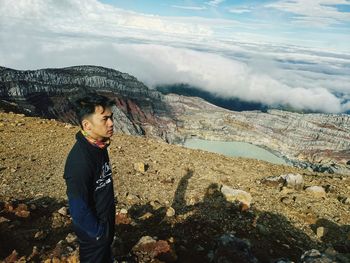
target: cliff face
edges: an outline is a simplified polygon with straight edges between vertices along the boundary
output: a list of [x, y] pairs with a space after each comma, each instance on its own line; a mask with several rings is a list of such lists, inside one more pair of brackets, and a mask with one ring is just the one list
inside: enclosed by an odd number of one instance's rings
[[252, 143], [269, 149], [287, 158], [295, 165], [314, 170], [350, 174], [350, 115], [314, 114], [301, 114], [275, 110], [265, 113], [257, 111], [236, 112], [223, 109], [198, 98], [181, 96], [172, 94], [164, 95], [154, 90], [149, 89], [134, 77], [111, 69], [93, 66], [77, 66], [60, 69], [46, 69], [31, 71], [21, 71], [0, 67], [0, 107], [10, 110], [43, 117], [57, 119], [65, 122], [76, 123], [70, 99], [77, 95], [94, 90], [115, 100], [117, 106], [113, 108], [115, 119], [115, 130], [132, 135], [144, 135], [164, 140], [173, 143], [181, 143], [186, 139], [194, 136], [206, 139], [228, 141], [242, 141]]
[[205, 102], [199, 98], [181, 97], [174, 95], [167, 95], [167, 100], [172, 107], [177, 120], [178, 128], [177, 130], [178, 138], [186, 139], [194, 136], [200, 138], [212, 140], [233, 141], [242, 141], [268, 148], [285, 157], [294, 164], [305, 168], [308, 167], [314, 170], [334, 172], [350, 174], [350, 116], [345, 114], [302, 114], [276, 110], [270, 110], [266, 113], [257, 111], [239, 112], [234, 112], [220, 108]]
[[2, 100], [2, 106], [22, 112], [27, 114], [57, 119], [65, 122], [76, 123], [76, 119], [72, 110], [72, 105], [70, 99], [77, 95], [91, 91], [95, 91], [108, 96], [116, 101], [117, 107], [112, 110], [116, 116], [115, 129], [128, 134], [137, 135], [148, 135], [162, 138], [167, 140], [166, 127], [172, 122], [168, 117], [170, 114], [166, 104], [162, 102], [163, 97], [159, 92], [148, 89], [144, 84], [140, 82], [134, 77], [114, 70], [101, 67], [91, 66], [78, 66], [69, 68], [55, 69], [46, 69], [31, 71], [21, 71], [5, 68], [0, 68], [0, 97]]

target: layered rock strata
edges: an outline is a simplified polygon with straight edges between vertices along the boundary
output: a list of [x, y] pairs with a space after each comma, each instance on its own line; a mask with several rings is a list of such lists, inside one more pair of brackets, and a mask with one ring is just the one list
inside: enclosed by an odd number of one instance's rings
[[21, 71], [0, 67], [0, 107], [6, 110], [21, 112], [27, 114], [57, 119], [66, 122], [77, 123], [72, 108], [72, 99], [79, 94], [94, 91], [104, 94], [115, 100], [117, 106], [113, 108], [115, 119], [115, 130], [132, 135], [143, 135], [164, 140], [171, 143], [183, 143], [187, 138], [196, 137], [210, 140], [233, 141], [241, 141], [251, 143], [266, 148], [288, 160], [291, 164], [316, 171], [334, 173], [350, 174], [350, 116], [343, 114], [302, 114], [276, 110], [270, 110], [266, 113], [258, 111], [234, 112], [220, 108], [201, 99], [193, 97], [187, 97], [171, 94], [165, 95], [150, 89], [134, 77], [116, 70], [93, 66], [76, 66], [59, 69], [45, 69], [30, 71]]
[[140, 82], [134, 77], [114, 70], [101, 67], [91, 66], [77, 66], [59, 69], [48, 69], [21, 71], [0, 67], [0, 96], [2, 108], [19, 111], [28, 115], [57, 119], [65, 122], [76, 123], [76, 119], [72, 109], [72, 100], [78, 95], [89, 92], [95, 91], [106, 95], [115, 100], [117, 106], [113, 110], [115, 117], [115, 130], [123, 132], [127, 134], [138, 135], [148, 135], [168, 140], [166, 132], [170, 129], [172, 120], [167, 116], [171, 115], [166, 104], [163, 103], [162, 96], [159, 92], [148, 89], [144, 84]]
[[184, 97], [176, 95], [167, 95], [167, 100], [171, 105], [177, 121], [177, 138], [184, 140], [194, 137], [209, 140], [232, 141], [241, 141], [251, 143], [266, 148], [287, 159], [290, 163], [322, 172], [328, 171], [329, 172], [350, 173], [350, 116], [345, 114], [305, 114], [295, 113], [277, 110], [270, 110], [266, 113], [258, 111], [239, 112], [235, 112], [223, 109], [210, 104], [198, 98]]

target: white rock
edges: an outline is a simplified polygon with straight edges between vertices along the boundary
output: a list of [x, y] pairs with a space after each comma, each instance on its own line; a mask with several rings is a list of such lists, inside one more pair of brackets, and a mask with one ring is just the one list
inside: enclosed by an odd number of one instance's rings
[[224, 196], [227, 201], [232, 203], [237, 201], [250, 207], [251, 201], [252, 201], [252, 197], [249, 193], [239, 189], [234, 189], [228, 186], [224, 185], [222, 185], [221, 190], [221, 192]]
[[166, 215], [169, 217], [171, 217], [175, 215], [175, 211], [174, 208], [170, 207], [169, 207], [166, 212]]
[[4, 222], [10, 222], [10, 220], [4, 217], [0, 217], [0, 224]]
[[305, 189], [305, 191], [313, 195], [314, 196], [319, 198], [326, 197], [326, 193], [324, 188], [320, 186], [310, 186]]
[[58, 212], [60, 214], [64, 216], [67, 216], [67, 208], [65, 207], [63, 207], [59, 209]]
[[286, 181], [285, 182], [284, 185], [289, 188], [293, 188], [297, 190], [299, 190], [303, 188], [304, 184], [303, 176], [299, 174], [287, 174], [279, 176]]
[[323, 227], [319, 227], [316, 229], [316, 233], [318, 238], [322, 238], [326, 233], [326, 229]]
[[122, 214], [127, 214], [128, 213], [127, 209], [123, 208], [120, 210], [121, 215]]
[[67, 238], [65, 238], [68, 243], [72, 243], [76, 241], [77, 241], [77, 237], [74, 233], [70, 233], [65, 237]]

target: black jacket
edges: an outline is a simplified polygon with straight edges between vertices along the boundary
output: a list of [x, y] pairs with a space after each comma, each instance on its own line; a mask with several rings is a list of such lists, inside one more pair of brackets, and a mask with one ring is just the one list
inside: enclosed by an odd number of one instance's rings
[[102, 236], [104, 240], [111, 241], [114, 233], [115, 213], [115, 208], [113, 184], [111, 166], [110, 167], [108, 152], [106, 148], [102, 149], [94, 146], [88, 142], [81, 132], [77, 132], [76, 137], [77, 141], [71, 150], [67, 158], [64, 173], [64, 179], [66, 180], [68, 201], [69, 201], [69, 208], [73, 221], [78, 237], [82, 239], [84, 235], [88, 238], [100, 239]]

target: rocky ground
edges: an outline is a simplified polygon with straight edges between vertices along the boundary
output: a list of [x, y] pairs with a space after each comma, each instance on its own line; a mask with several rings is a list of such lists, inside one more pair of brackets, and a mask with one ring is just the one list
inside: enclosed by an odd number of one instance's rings
[[[109, 149], [113, 170], [117, 212], [116, 228], [117, 236], [112, 248], [119, 262], [276, 262], [283, 257], [284, 262], [349, 262], [350, 250], [350, 177], [336, 174], [320, 174], [287, 166], [270, 164], [262, 161], [240, 158], [232, 158], [197, 150], [188, 149], [147, 138], [116, 134]], [[71, 220], [65, 194], [65, 184], [62, 176], [66, 156], [75, 140], [74, 136], [79, 128], [52, 120], [47, 120], [10, 113], [0, 113], [0, 260], [7, 262], [78, 262], [78, 245], [71, 227]], [[313, 255], [326, 261], [306, 261]], [[301, 257], [308, 250], [308, 256]], [[232, 261], [222, 261], [228, 258]]]

